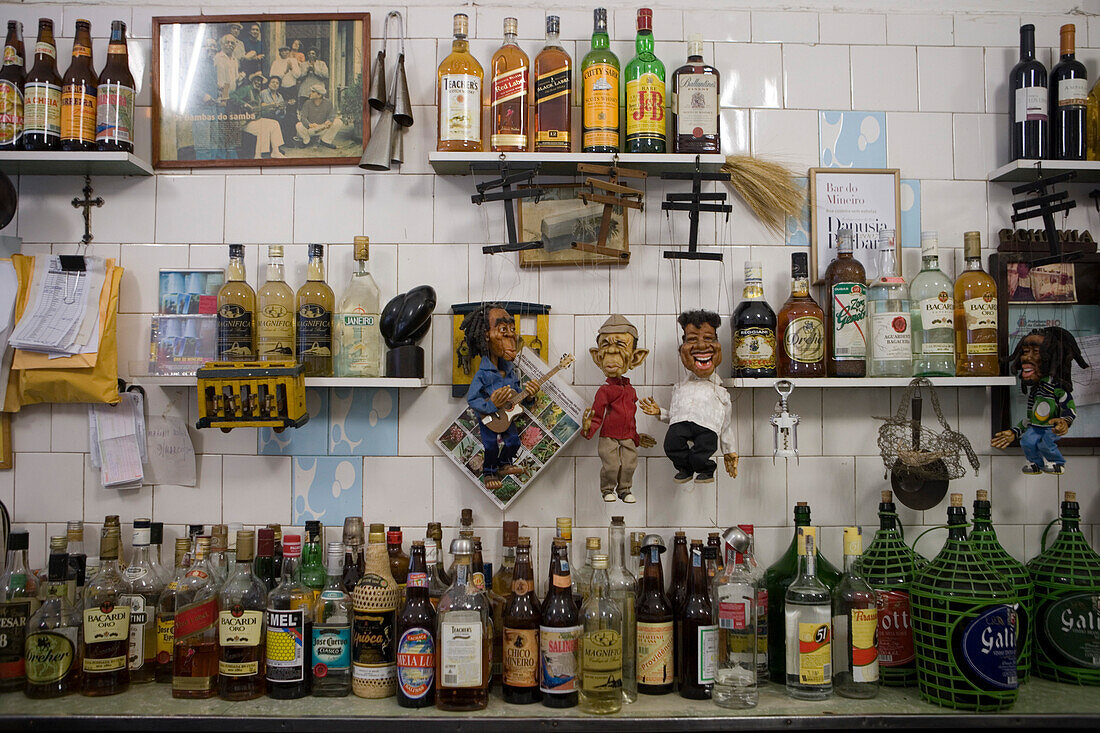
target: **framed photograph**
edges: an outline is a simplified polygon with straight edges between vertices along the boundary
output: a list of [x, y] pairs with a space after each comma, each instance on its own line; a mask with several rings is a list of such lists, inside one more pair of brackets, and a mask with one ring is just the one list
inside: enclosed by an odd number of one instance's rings
[[1006, 262], [1006, 295], [1009, 303], [1077, 303], [1075, 273], [1075, 265], [1071, 263], [1059, 263], [1031, 267], [1026, 261]]
[[369, 135], [368, 97], [370, 48], [370, 15], [365, 13], [295, 14], [153, 17], [152, 117], [153, 167], [166, 168], [320, 165], [357, 165]]
[[13, 469], [13, 453], [11, 439], [11, 413], [0, 413], [0, 470]]
[[828, 265], [836, 256], [838, 230], [847, 226], [853, 230], [855, 256], [868, 270], [868, 278], [873, 279], [874, 258], [870, 255], [877, 249], [878, 231], [885, 228], [898, 232], [900, 224], [900, 174], [898, 169], [858, 169], [812, 168], [809, 172], [811, 222], [810, 273], [813, 282], [822, 281]]
[[571, 248], [571, 242], [593, 245], [597, 244], [604, 206], [596, 203], [585, 204], [577, 195], [586, 188], [580, 184], [544, 184], [538, 187], [546, 192], [538, 199], [520, 199], [518, 216], [521, 241], [543, 240], [543, 249], [521, 250], [519, 264], [524, 267], [563, 265], [599, 265], [604, 264], [621, 265], [629, 263], [629, 246], [627, 230], [627, 209], [620, 206], [613, 207], [606, 247], [625, 252], [627, 257], [615, 257]]

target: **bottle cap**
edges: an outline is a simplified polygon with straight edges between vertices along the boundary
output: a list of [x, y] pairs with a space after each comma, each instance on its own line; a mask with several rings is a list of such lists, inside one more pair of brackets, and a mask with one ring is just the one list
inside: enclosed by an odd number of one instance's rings
[[13, 530], [9, 533], [8, 543], [8, 551], [17, 551], [28, 550], [29, 546], [29, 531], [25, 529]]
[[268, 528], [262, 528], [257, 531], [257, 555], [264, 557], [271, 557], [274, 553], [274, 533], [272, 529]]
[[503, 524], [503, 539], [502, 543], [504, 547], [515, 547], [517, 543], [519, 528], [519, 521], [505, 521]]
[[1061, 47], [1060, 49], [1061, 55], [1072, 54], [1075, 50], [1075, 24], [1065, 24], [1060, 27], [1060, 39]]
[[684, 531], [676, 531], [674, 534], [674, 538], [679, 539], [686, 539], [686, 532]]
[[386, 543], [400, 546], [403, 541], [403, 534], [399, 527], [390, 527], [386, 534]]
[[625, 524], [624, 516], [619, 515], [615, 515], [611, 517], [611, 525], [621, 525]]
[[120, 527], [120, 522], [119, 515], [106, 515], [104, 521], [104, 528], [111, 527]]
[[344, 544], [350, 546], [362, 545], [364, 537], [364, 526], [362, 517], [357, 516], [345, 517], [342, 538]]
[[744, 273], [746, 282], [762, 283], [763, 278], [762, 269], [762, 265], [760, 261], [749, 260], [744, 262]]
[[505, 36], [518, 34], [518, 20], [513, 17], [505, 17], [503, 23], [503, 31]]
[[136, 519], [133, 526], [133, 546], [148, 546], [150, 543], [150, 520], [146, 518], [142, 519]]
[[386, 536], [385, 532], [379, 531], [370, 531], [368, 534], [368, 544], [384, 544], [386, 541]]
[[792, 279], [808, 278], [808, 254], [804, 252], [796, 252], [791, 254], [791, 275]]
[[462, 508], [460, 516], [460, 524], [465, 527], [472, 526], [473, 522], [472, 513], [472, 509], [468, 508]]
[[837, 245], [838, 251], [845, 252], [850, 252], [853, 248], [853, 233], [851, 227], [842, 227], [838, 229], [837, 236]]
[[571, 540], [572, 528], [572, 519], [569, 517], [556, 517], [556, 523], [557, 533], [562, 539]]
[[426, 536], [434, 540], [441, 541], [442, 539], [442, 528], [441, 523], [435, 522], [428, 523]]
[[334, 564], [338, 565], [342, 562], [344, 555], [344, 546], [342, 542], [327, 542], [326, 557], [330, 566]]
[[269, 258], [279, 257], [278, 258], [283, 257], [283, 246], [276, 244], [270, 244], [268, 247], [268, 254]]
[[456, 538], [451, 541], [450, 550], [451, 554], [458, 555], [472, 555], [474, 551], [474, 544], [472, 540], [464, 538]]
[[796, 509], [800, 508], [801, 507], [809, 508], [809, 503], [804, 501], [800, 501], [795, 504]]
[[1033, 24], [1025, 24], [1020, 27], [1021, 33], [1029, 32], [1034, 33], [1035, 28]]
[[312, 243], [308, 245], [308, 256], [311, 258], [320, 258], [324, 256], [324, 245], [322, 244]]
[[315, 542], [320, 540], [321, 532], [321, 522], [316, 520], [307, 520], [304, 524], [306, 539], [307, 543]]
[[211, 537], [211, 551], [224, 552], [228, 546], [228, 527], [224, 524], [216, 524], [212, 526]]
[[297, 534], [288, 534], [283, 536], [282, 541], [284, 558], [295, 558], [300, 557], [302, 541], [301, 536]]
[[703, 52], [703, 35], [698, 33], [694, 33], [689, 36], [688, 43], [688, 56], [702, 56]]
[[559, 16], [553, 15], [548, 15], [546, 18], [546, 34], [558, 34], [560, 31], [560, 21]]
[[1076, 496], [1076, 492], [1072, 491], [1065, 491], [1064, 494], [1064, 501], [1067, 502], [1074, 503], [1077, 501]]
[[847, 556], [858, 556], [862, 554], [862, 542], [861, 531], [859, 527], [845, 527], [843, 536], [844, 548], [843, 553]]
[[369, 533], [372, 534], [378, 533], [383, 535], [386, 530], [386, 525], [382, 523], [369, 523]]
[[65, 553], [67, 549], [68, 539], [66, 535], [55, 535], [50, 537], [50, 554], [56, 554]]
[[520, 536], [517, 540], [517, 546], [521, 548], [530, 548], [531, 542], [531, 538], [527, 536]]
[[369, 237], [365, 236], [356, 236], [354, 239], [354, 243], [353, 247], [354, 253], [353, 257], [357, 261], [369, 261]]
[[938, 256], [938, 237], [936, 231], [922, 231], [921, 236], [921, 255], [927, 257], [934, 256]]
[[593, 569], [602, 569], [606, 570], [608, 567], [608, 556], [605, 554], [597, 554], [593, 556], [592, 565]]
[[159, 545], [163, 544], [163, 522], [150, 522], [150, 544], [155, 545]]
[[244, 246], [241, 244], [229, 244], [229, 254], [230, 258], [244, 258]]
[[881, 503], [892, 503], [892, 492], [887, 490], [881, 491]]
[[200, 524], [188, 524], [188, 535], [192, 537], [202, 535], [204, 531], [204, 525]]
[[607, 32], [607, 9], [602, 7], [593, 9], [594, 27], [595, 32]]
[[975, 499], [976, 501], [987, 502], [989, 501], [989, 495], [988, 490], [980, 489], [976, 491]]
[[659, 552], [664, 552], [666, 549], [663, 539], [659, 534], [646, 534], [643, 538], [640, 545], [641, 549], [647, 549], [653, 547], [658, 548]]
[[195, 543], [195, 561], [202, 560], [209, 554], [211, 537], [203, 535], [196, 538]]
[[236, 549], [236, 560], [239, 562], [249, 562], [254, 558], [255, 534], [254, 530], [242, 530], [237, 531], [235, 535]]
[[964, 233], [964, 259], [981, 259], [981, 236], [979, 231], [969, 231]]
[[468, 16], [462, 13], [454, 14], [453, 21], [453, 35], [457, 38], [465, 38], [468, 34]]
[[950, 507], [963, 507], [963, 497], [961, 493], [950, 493]]
[[601, 549], [601, 539], [598, 537], [586, 537], [586, 550], [596, 550]]
[[175, 538], [174, 551], [174, 565], [178, 566], [182, 564], [184, 558], [190, 550], [191, 544], [190, 539], [186, 537]]
[[637, 30], [640, 31], [645, 30], [652, 31], [652, 10], [648, 8], [640, 8], [637, 13]]
[[877, 243], [877, 249], [880, 250], [894, 249], [896, 244], [895, 240], [896, 234], [895, 230], [884, 228], [878, 230]]

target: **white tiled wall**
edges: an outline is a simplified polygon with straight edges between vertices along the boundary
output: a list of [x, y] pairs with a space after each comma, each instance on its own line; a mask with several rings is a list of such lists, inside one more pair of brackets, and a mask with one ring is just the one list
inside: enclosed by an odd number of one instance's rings
[[[148, 318], [157, 305], [152, 273], [164, 266], [221, 266], [227, 243], [245, 242], [249, 273], [261, 278], [264, 243], [287, 243], [288, 277], [295, 287], [303, 279], [305, 242], [330, 242], [329, 282], [342, 289], [350, 270], [350, 239], [360, 233], [372, 236], [372, 267], [386, 297], [426, 281], [438, 290], [441, 303], [425, 345], [431, 387], [401, 392], [397, 456], [364, 458], [364, 517], [402, 525], [418, 537], [429, 520], [455, 526], [462, 506], [473, 508], [491, 558], [496, 555], [502, 518], [519, 519], [545, 547], [556, 514], [576, 516], [578, 540], [605, 527], [610, 513], [623, 513], [630, 528], [687, 529], [694, 535], [739, 521], [757, 524], [760, 559], [769, 563], [789, 541], [792, 502], [809, 500], [833, 559], [840, 555], [840, 527], [854, 521], [873, 528], [879, 491], [888, 486], [874, 443], [877, 415], [889, 412], [899, 390], [797, 390], [791, 408], [801, 414], [801, 462], [772, 465], [770, 425], [774, 396], [764, 391], [736, 395], [741, 476], [690, 490], [671, 482], [672, 468], [658, 448], [644, 450], [635, 481], [638, 504], [610, 509], [599, 500], [596, 445], [579, 439], [506, 513], [498, 510], [433, 449], [426, 436], [458, 403], [449, 396], [448, 305], [493, 297], [550, 303], [553, 349], [581, 355], [572, 375], [580, 391], [591, 397], [601, 378], [583, 356], [600, 321], [612, 309], [630, 315], [653, 354], [633, 377], [641, 392], [666, 401], [677, 373], [675, 315], [682, 306], [710, 306], [727, 317], [740, 294], [742, 261], [751, 258], [765, 262], [767, 295], [776, 309], [785, 297], [790, 250], [735, 198], [732, 223], [703, 221], [702, 241], [726, 255], [725, 264], [671, 264], [658, 253], [685, 233], [686, 221], [669, 222], [654, 204], [670, 187], [650, 181], [647, 212], [630, 220], [633, 260], [626, 269], [520, 269], [511, 255], [486, 257], [479, 247], [504, 235], [497, 208], [471, 206], [472, 180], [434, 177], [425, 156], [435, 145], [434, 70], [449, 48], [452, 5], [428, 1], [406, 6], [410, 86], [417, 121], [405, 140], [406, 162], [400, 173], [379, 174], [341, 167], [178, 171], [143, 179], [96, 178], [93, 185], [108, 203], [92, 214], [96, 250], [126, 266], [120, 309], [120, 365], [124, 373], [147, 353]], [[666, 66], [676, 68], [689, 33], [703, 32], [707, 55], [721, 70], [724, 144], [804, 170], [819, 163], [819, 110], [873, 110], [887, 113], [887, 164], [922, 182], [922, 227], [939, 230], [942, 245], [957, 250], [964, 230], [981, 229], [988, 244], [1006, 223], [1010, 199], [1006, 186], [984, 182], [1007, 151], [1006, 74], [1014, 60], [1020, 22], [1036, 22], [1040, 57], [1050, 64], [1059, 24], [1076, 21], [1079, 52], [1094, 79], [1100, 71], [1100, 25], [1063, 0], [1046, 4], [1048, 15], [1032, 17], [1033, 3], [1017, 0], [930, 1], [919, 14], [900, 12], [917, 6], [892, 0], [840, 2], [805, 0], [800, 11], [724, 7], [727, 3], [699, 0], [694, 4], [655, 2], [654, 27]], [[256, 431], [194, 432], [199, 484], [196, 488], [160, 485], [122, 493], [102, 488], [88, 462], [83, 408], [45, 405], [27, 408], [13, 420], [16, 469], [0, 473], [0, 497], [33, 535], [33, 560], [42, 563], [48, 535], [76, 516], [96, 525], [106, 513], [119, 513], [125, 522], [151, 513], [178, 533], [185, 522], [291, 522], [291, 458], [256, 455]], [[949, 421], [961, 424], [982, 457], [981, 473], [953, 483], [971, 502], [975, 488], [991, 488], [1004, 543], [1021, 558], [1037, 553], [1042, 525], [1054, 517], [1060, 489], [1078, 491], [1090, 532], [1100, 510], [1100, 455], [1079, 450], [1061, 479], [1022, 476], [1018, 454], [989, 455], [987, 398], [984, 390], [942, 390]], [[89, 17], [98, 36], [116, 19], [128, 20], [134, 49], [148, 62], [152, 16], [306, 10], [300, 3], [225, 0], [199, 6], [6, 4], [0, 16], [21, 19], [29, 30], [40, 15], [54, 17], [66, 37], [76, 17]], [[68, 204], [82, 184], [76, 176], [18, 180], [22, 203], [18, 220], [2, 233], [22, 236], [27, 252], [70, 251], [82, 232], [79, 216]], [[467, 6], [474, 49], [484, 63], [497, 44], [504, 15], [518, 16], [521, 42], [530, 53], [538, 50], [546, 11], [561, 13], [563, 39], [576, 58], [586, 50], [592, 15], [588, 6], [557, 10], [490, 2]], [[611, 2], [613, 47], [623, 60], [632, 54], [634, 4]], [[194, 420], [193, 391], [149, 389], [150, 409]], [[376, 37], [387, 7], [325, 1], [309, 9], [370, 10]], [[943, 512], [900, 510], [911, 529], [940, 522]], [[1097, 213], [1084, 204], [1071, 215], [1066, 228], [1096, 228]], [[149, 158], [150, 116], [146, 105], [139, 116], [138, 153]], [[665, 428], [641, 415], [641, 429], [661, 438]], [[940, 541], [934, 535], [919, 548], [930, 555]], [[140, 104], [149, 105], [147, 72]], [[944, 258], [954, 272], [957, 251]], [[62, 59], [72, 41], [60, 39]]]

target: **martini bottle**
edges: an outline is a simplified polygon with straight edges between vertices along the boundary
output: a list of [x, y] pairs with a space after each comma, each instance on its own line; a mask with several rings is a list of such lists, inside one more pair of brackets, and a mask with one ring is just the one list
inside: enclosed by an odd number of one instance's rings
[[972, 544], [1003, 579], [1010, 583], [1020, 600], [1018, 611], [1017, 661], [1018, 679], [1020, 683], [1027, 681], [1031, 670], [1031, 652], [1033, 633], [1034, 603], [1034, 589], [1030, 574], [1024, 565], [1009, 554], [999, 542], [991, 521], [991, 507], [988, 490], [977, 490], [973, 508], [973, 526], [969, 538]]
[[948, 510], [948, 539], [939, 554], [913, 578], [911, 594], [918, 686], [921, 698], [928, 702], [957, 710], [994, 711], [1011, 707], [1018, 695], [1016, 655], [1018, 597], [1010, 585], [986, 560], [966, 535], [966, 514], [961, 494], [952, 493]]
[[1061, 529], [1053, 543], [1027, 565], [1034, 583], [1036, 607], [1034, 672], [1038, 677], [1082, 685], [1100, 685], [1100, 563], [1100, 556], [1089, 545], [1080, 529], [1080, 511], [1075, 492], [1066, 491], [1061, 507]]

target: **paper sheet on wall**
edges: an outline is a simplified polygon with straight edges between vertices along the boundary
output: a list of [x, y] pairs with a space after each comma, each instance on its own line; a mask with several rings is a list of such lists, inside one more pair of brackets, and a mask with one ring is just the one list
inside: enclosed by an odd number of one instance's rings
[[196, 460], [193, 446], [186, 423], [179, 418], [154, 416], [148, 419], [146, 427], [146, 441], [152, 483], [185, 486], [196, 486]]
[[99, 299], [105, 281], [106, 263], [102, 257], [85, 256], [86, 271], [78, 273], [62, 271], [59, 256], [37, 257], [27, 307], [10, 336], [11, 345], [17, 348], [57, 355], [85, 354], [94, 336], [98, 342]]
[[15, 302], [18, 290], [18, 279], [12, 261], [0, 261], [0, 385], [7, 385], [14, 350], [7, 344], [13, 326]]
[[1100, 403], [1100, 335], [1091, 335], [1077, 338], [1084, 360], [1091, 366], [1087, 369], [1075, 371], [1073, 375], [1073, 396], [1076, 406]]
[[91, 458], [93, 465], [99, 465], [101, 484], [105, 487], [120, 489], [140, 487], [144, 478], [143, 463], [146, 459], [144, 406], [140, 393], [127, 392], [120, 394], [121, 400], [118, 405], [97, 404], [89, 407]]

